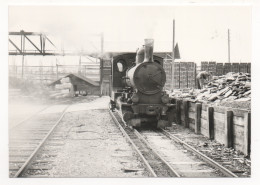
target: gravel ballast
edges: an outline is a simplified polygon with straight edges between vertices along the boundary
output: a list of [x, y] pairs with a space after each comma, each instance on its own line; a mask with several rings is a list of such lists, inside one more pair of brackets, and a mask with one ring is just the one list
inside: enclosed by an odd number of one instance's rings
[[175, 136], [187, 143], [207, 156], [218, 162], [231, 171], [235, 173], [240, 177], [250, 177], [251, 175], [251, 159], [247, 157], [249, 156], [244, 156], [242, 153], [231, 148], [227, 148], [222, 144], [214, 140], [210, 140], [210, 139], [202, 135], [198, 135], [189, 129], [185, 128], [182, 126], [177, 124], [173, 124], [173, 126], [167, 129], [176, 135]]
[[130, 145], [126, 141], [110, 117], [108, 110], [102, 109], [104, 110], [92, 110], [73, 112], [68, 112], [65, 116], [59, 127], [57, 129], [58, 133], [62, 131], [65, 145], [63, 147], [58, 153], [53, 163], [53, 168], [48, 172], [51, 177], [148, 177], [147, 173], [141, 162], [137, 158]]

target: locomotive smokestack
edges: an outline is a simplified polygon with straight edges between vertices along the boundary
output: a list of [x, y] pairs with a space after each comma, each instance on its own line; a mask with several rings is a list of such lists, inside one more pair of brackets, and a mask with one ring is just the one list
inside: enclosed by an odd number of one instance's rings
[[145, 43], [144, 48], [145, 51], [144, 52], [145, 55], [144, 62], [151, 62], [155, 61], [153, 59], [153, 48], [154, 40], [152, 39], [145, 39]]

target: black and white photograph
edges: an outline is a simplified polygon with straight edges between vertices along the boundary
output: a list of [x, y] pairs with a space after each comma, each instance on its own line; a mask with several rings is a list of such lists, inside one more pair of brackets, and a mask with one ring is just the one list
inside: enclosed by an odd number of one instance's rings
[[251, 180], [256, 173], [250, 167], [257, 165], [256, 158], [251, 162], [252, 156], [258, 147], [252, 144], [255, 135], [251, 133], [257, 123], [251, 120], [251, 84], [253, 65], [254, 57], [254, 40], [253, 2], [238, 1], [229, 3], [215, 4], [213, 0], [208, 3], [197, 1], [184, 4], [137, 4], [85, 4], [80, 1], [74, 4], [58, 3], [34, 4], [29, 1], [24, 3], [8, 2], [5, 13], [7, 26], [3, 35], [3, 41], [7, 46], [3, 53], [6, 57], [2, 59], [5, 67], [6, 90], [6, 122], [2, 121], [6, 141], [4, 145], [6, 150], [4, 177], [15, 184], [19, 184], [16, 178], [29, 179], [36, 184], [33, 180], [56, 179], [100, 179], [105, 178], [114, 179], [170, 179], [173, 184], [175, 179], [179, 178], [190, 184], [193, 179], [203, 181], [220, 179], [219, 183], [224, 183], [226, 179], [236, 179]]

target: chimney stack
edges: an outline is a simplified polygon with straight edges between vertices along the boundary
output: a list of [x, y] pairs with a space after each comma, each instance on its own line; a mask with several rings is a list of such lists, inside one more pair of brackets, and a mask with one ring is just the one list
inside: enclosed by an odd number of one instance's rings
[[144, 52], [145, 55], [144, 62], [154, 62], [153, 57], [153, 50], [154, 40], [152, 39], [145, 39]]

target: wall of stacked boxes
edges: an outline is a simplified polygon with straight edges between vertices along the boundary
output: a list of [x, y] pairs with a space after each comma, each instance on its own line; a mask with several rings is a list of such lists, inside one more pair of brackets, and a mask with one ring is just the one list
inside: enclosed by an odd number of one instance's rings
[[104, 95], [109, 95], [110, 91], [110, 86], [111, 70], [111, 59], [102, 59], [100, 63], [100, 82], [101, 94]]
[[[251, 63], [218, 63], [214, 61], [203, 61], [202, 60], [201, 65], [199, 70], [197, 70], [197, 64], [194, 62], [174, 62], [174, 70], [173, 68], [174, 73], [174, 77], [173, 88], [175, 89], [196, 88], [196, 76], [199, 71], [205, 71], [209, 72], [214, 76], [221, 76], [225, 75], [230, 72], [237, 73], [247, 73], [251, 74]], [[171, 59], [165, 59], [164, 62], [164, 67], [166, 74], [166, 80], [165, 89], [170, 91], [171, 89], [171, 76], [172, 66]]]
[[201, 71], [204, 71], [211, 72], [213, 76], [218, 76], [225, 75], [230, 72], [239, 73], [239, 72], [243, 73], [247, 73], [251, 74], [251, 63], [218, 63], [213, 61], [209, 62], [205, 61], [202, 61], [201, 64]]
[[[192, 62], [174, 62], [174, 79], [173, 88], [176, 89], [191, 88], [195, 88], [196, 86], [196, 67], [197, 67], [196, 63]], [[171, 73], [172, 69], [171, 60], [165, 60], [164, 63], [164, 67], [166, 74], [166, 81], [165, 88], [166, 90], [170, 90], [171, 86]]]

